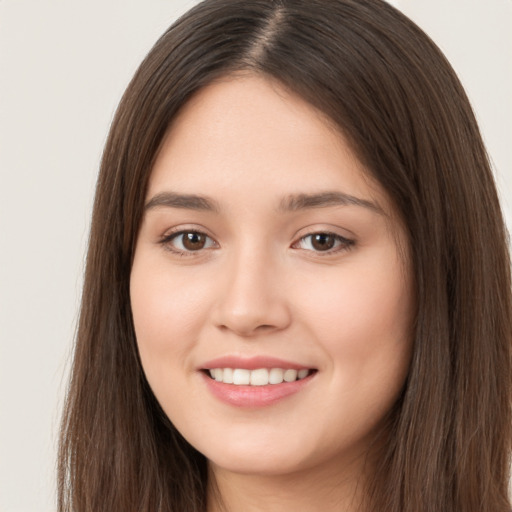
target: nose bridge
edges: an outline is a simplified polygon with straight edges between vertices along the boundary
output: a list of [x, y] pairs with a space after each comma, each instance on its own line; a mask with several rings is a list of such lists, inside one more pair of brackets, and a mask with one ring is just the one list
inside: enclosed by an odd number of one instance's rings
[[277, 259], [270, 250], [260, 245], [256, 247], [251, 243], [245, 243], [231, 253], [227, 267], [227, 273], [222, 292], [219, 297], [217, 324], [221, 327], [235, 332], [240, 335], [250, 336], [263, 331], [271, 331], [285, 328], [290, 320], [289, 304], [282, 283], [282, 276]]

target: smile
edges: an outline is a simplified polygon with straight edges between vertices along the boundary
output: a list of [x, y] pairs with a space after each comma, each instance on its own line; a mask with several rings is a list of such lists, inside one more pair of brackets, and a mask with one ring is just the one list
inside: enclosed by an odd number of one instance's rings
[[309, 376], [314, 371], [309, 369], [303, 369], [261, 368], [251, 370], [242, 368], [213, 368], [208, 370], [211, 378], [218, 382], [226, 384], [258, 386], [275, 385], [285, 382], [292, 382], [303, 379]]

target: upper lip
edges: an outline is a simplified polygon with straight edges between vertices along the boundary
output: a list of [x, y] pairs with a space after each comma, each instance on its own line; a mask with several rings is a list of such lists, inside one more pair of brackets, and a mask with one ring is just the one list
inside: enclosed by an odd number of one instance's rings
[[251, 370], [262, 368], [301, 369], [306, 368], [311, 370], [311, 366], [268, 356], [258, 356], [246, 357], [231, 355], [226, 355], [210, 360], [201, 365], [200, 369], [204, 370], [218, 368], [235, 368]]

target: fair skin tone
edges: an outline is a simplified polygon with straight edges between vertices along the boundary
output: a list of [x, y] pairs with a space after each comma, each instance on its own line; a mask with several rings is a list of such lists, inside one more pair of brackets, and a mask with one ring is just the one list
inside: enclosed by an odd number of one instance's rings
[[[384, 191], [372, 181], [341, 135], [314, 108], [278, 84], [254, 75], [246, 74], [222, 79], [200, 91], [183, 109], [165, 137], [150, 178], [143, 221], [138, 238], [131, 277], [131, 298], [135, 330], [143, 367], [152, 390], [174, 425], [208, 460], [210, 473], [228, 511], [355, 511], [371, 459], [370, 446], [384, 418], [396, 400], [407, 374], [411, 345], [412, 288], [404, 232]], [[222, 510], [212, 491], [209, 497], [209, 512]]]

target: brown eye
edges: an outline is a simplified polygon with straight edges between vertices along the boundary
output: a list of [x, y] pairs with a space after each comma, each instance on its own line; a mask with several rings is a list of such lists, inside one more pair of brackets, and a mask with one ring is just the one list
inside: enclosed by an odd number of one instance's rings
[[196, 251], [204, 248], [206, 244], [207, 238], [204, 234], [196, 232], [190, 232], [182, 234], [182, 242], [185, 249], [191, 251]]
[[319, 253], [336, 253], [343, 250], [348, 250], [355, 242], [333, 233], [325, 232], [318, 232], [307, 235], [301, 238], [293, 247]]
[[197, 231], [180, 231], [182, 232], [175, 233], [170, 236], [165, 238], [162, 242], [165, 245], [171, 250], [178, 253], [184, 253], [197, 252], [202, 250], [211, 248], [216, 246], [216, 244], [212, 238], [201, 232]]
[[326, 251], [332, 249], [335, 245], [336, 241], [336, 237], [334, 235], [326, 233], [320, 233], [311, 235], [311, 245], [315, 250], [320, 251]]

